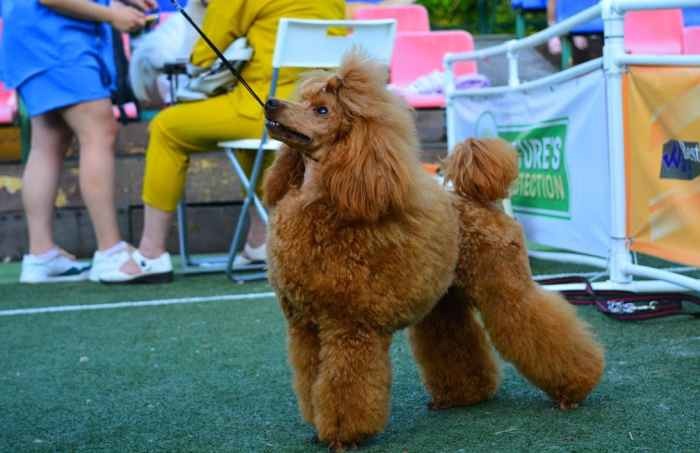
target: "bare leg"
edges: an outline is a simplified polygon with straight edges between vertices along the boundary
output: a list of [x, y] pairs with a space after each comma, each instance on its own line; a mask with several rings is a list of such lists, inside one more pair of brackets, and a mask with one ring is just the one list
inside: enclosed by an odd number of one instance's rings
[[355, 445], [367, 438], [380, 432], [386, 424], [389, 414], [391, 375], [391, 369], [389, 357], [390, 335], [363, 329], [356, 324], [342, 326], [332, 323], [321, 326], [321, 349], [319, 375], [312, 391], [315, 424], [319, 439], [335, 449]]
[[43, 253], [54, 247], [52, 231], [54, 208], [63, 161], [65, 152], [70, 143], [71, 133], [66, 124], [56, 112], [51, 112], [31, 118], [32, 133], [31, 140], [32, 148], [23, 175], [22, 199], [27, 218], [29, 234], [29, 253], [36, 255]]
[[78, 138], [80, 145], [80, 185], [82, 194], [91, 218], [97, 239], [98, 250], [105, 250], [117, 244], [121, 239], [117, 221], [115, 205], [115, 170], [114, 147], [118, 126], [113, 116], [111, 104], [108, 98], [75, 105], [65, 109], [62, 113], [63, 117]]
[[[166, 242], [173, 216], [173, 212], [164, 211], [145, 204], [144, 213], [144, 226], [141, 240], [139, 246], [139, 250], [144, 257], [152, 259], [157, 258], [166, 252]], [[130, 259], [121, 267], [121, 271], [131, 275], [139, 274], [142, 271], [134, 261]]]
[[411, 328], [410, 338], [414, 354], [420, 366], [425, 384], [432, 397], [430, 408], [439, 409], [474, 404], [490, 398], [495, 394], [499, 383], [499, 369], [490, 344], [482, 327], [476, 319], [474, 309], [470, 307], [462, 291], [457, 288], [452, 288], [425, 319]]
[[258, 214], [256, 209], [253, 207], [249, 207], [249, 215], [250, 223], [247, 238], [247, 243], [252, 247], [256, 248], [265, 243], [266, 241], [266, 226]]
[[145, 204], [144, 227], [142, 237], [139, 245], [139, 249], [144, 256], [148, 258], [156, 258], [166, 252], [166, 242], [174, 213], [161, 210]]

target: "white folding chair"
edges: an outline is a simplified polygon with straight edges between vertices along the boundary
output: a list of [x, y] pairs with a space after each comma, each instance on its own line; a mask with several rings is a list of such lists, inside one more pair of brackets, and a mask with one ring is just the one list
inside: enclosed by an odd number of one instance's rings
[[[393, 50], [396, 27], [396, 20], [373, 20], [365, 21], [343, 20], [316, 20], [282, 19], [279, 24], [272, 64], [273, 70], [272, 79], [268, 97], [275, 96], [280, 68], [334, 68], [339, 66], [345, 53], [355, 47], [359, 47], [370, 57], [389, 65]], [[233, 238], [231, 242], [226, 269], [229, 280], [238, 281], [265, 278], [265, 272], [251, 273], [232, 268], [236, 253], [241, 247], [248, 218], [248, 209], [252, 204], [264, 223], [268, 222], [267, 212], [261, 201], [254, 191], [260, 177], [265, 152], [279, 150], [280, 143], [273, 140], [268, 140], [267, 131], [263, 130], [261, 139], [232, 140], [219, 143], [220, 147], [224, 149], [247, 195], [244, 201]], [[250, 178], [247, 177], [235, 155], [234, 150], [257, 150]], [[334, 34], [330, 29], [343, 29], [346, 33]]]

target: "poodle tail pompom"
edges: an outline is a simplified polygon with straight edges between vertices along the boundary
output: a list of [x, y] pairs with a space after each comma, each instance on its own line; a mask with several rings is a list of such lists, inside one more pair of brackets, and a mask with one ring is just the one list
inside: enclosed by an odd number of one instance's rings
[[444, 162], [445, 180], [453, 183], [455, 191], [458, 195], [478, 201], [485, 204], [507, 198], [510, 187], [518, 175], [518, 158], [517, 153], [510, 144], [500, 139], [469, 139], [456, 146], [453, 152]]

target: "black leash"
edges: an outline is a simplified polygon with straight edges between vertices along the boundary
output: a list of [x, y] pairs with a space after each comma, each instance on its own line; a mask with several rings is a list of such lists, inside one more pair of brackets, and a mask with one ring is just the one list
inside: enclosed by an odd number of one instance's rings
[[200, 28], [192, 19], [180, 4], [178, 0], [171, 0], [172, 3], [176, 8], [194, 28], [211, 49], [214, 51], [217, 56], [229, 70], [254, 98], [264, 110], [265, 104], [236, 69], [225, 57], [221, 51], [217, 48]]

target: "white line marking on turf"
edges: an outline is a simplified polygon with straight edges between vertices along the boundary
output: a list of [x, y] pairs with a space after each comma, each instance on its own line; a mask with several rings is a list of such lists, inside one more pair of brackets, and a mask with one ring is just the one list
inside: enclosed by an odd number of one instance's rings
[[84, 305], [74, 305], [20, 309], [0, 310], [0, 316], [13, 316], [37, 314], [79, 311], [115, 309], [121, 308], [146, 307], [168, 305], [204, 303], [211, 302], [262, 299], [275, 297], [274, 292], [265, 292], [263, 293], [257, 293], [200, 297], [194, 297], [171, 299], [165, 299], [141, 301], [132, 301], [112, 303]]

